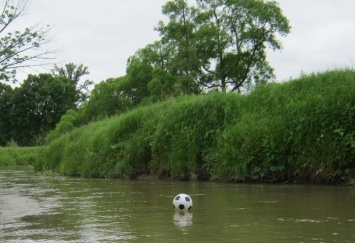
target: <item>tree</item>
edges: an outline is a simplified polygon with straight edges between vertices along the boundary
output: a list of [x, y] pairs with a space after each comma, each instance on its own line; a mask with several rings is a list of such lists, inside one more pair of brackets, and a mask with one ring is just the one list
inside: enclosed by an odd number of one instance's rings
[[0, 135], [0, 146], [3, 146], [7, 144], [11, 139], [11, 124], [10, 113], [13, 105], [12, 104], [12, 99], [13, 89], [8, 85], [0, 83]]
[[126, 73], [123, 90], [125, 96], [131, 100], [134, 105], [139, 105], [144, 99], [150, 95], [149, 93], [148, 84], [152, 79], [152, 74], [154, 69], [149, 63], [145, 62], [143, 57], [139, 53], [132, 57], [128, 60], [128, 64], [126, 69]]
[[[276, 1], [253, 0], [196, 0], [197, 7], [190, 7], [186, 0], [170, 0], [163, 7], [163, 13], [169, 17], [169, 23], [160, 22], [157, 29], [162, 37], [162, 42], [166, 45], [170, 43], [176, 47], [174, 55], [176, 66], [176, 72], [169, 71], [174, 75], [179, 75], [187, 80], [194, 80], [194, 82], [186, 82], [185, 85], [198, 84], [202, 88], [214, 89], [218, 88], [224, 92], [228, 90], [235, 91], [247, 86], [264, 82], [274, 77], [273, 70], [269, 65], [266, 58], [266, 48], [281, 49], [282, 45], [277, 39], [277, 34], [284, 36], [289, 33], [290, 27], [287, 19], [283, 14]], [[192, 87], [193, 91], [197, 89]]]
[[190, 90], [193, 85], [182, 84], [185, 77], [190, 75], [177, 75], [175, 67], [180, 64], [176, 64], [177, 60], [173, 56], [174, 51], [160, 42], [157, 41], [152, 44], [150, 44], [136, 52], [135, 55], [129, 58], [126, 73], [124, 85], [122, 90], [125, 96], [131, 99], [134, 105], [139, 105], [143, 103], [148, 103], [160, 101], [168, 97], [175, 96], [181, 94], [189, 94], [194, 93]]
[[148, 84], [148, 90], [150, 95], [145, 100], [149, 102], [156, 102], [164, 100], [177, 94], [176, 90], [179, 90], [175, 87], [176, 81], [176, 77], [175, 77], [165, 70], [164, 70], [160, 68], [156, 68], [155, 70], [154, 68], [152, 75], [152, 79]]
[[196, 29], [196, 25], [195, 21], [197, 10], [193, 7], [189, 6], [186, 0], [176, 0], [172, 1], [168, 1], [163, 7], [162, 11], [164, 15], [168, 16], [169, 22], [166, 24], [161, 20], [156, 28], [162, 37], [161, 42], [165, 49], [170, 49], [171, 57], [172, 61], [169, 62], [168, 71], [173, 75], [177, 77], [177, 85], [183, 93], [192, 94], [200, 93], [199, 82], [198, 76], [200, 72], [200, 68], [198, 56], [198, 51], [196, 48], [196, 42], [197, 40], [195, 35]]
[[201, 63], [206, 75], [210, 81], [209, 87], [218, 87], [225, 92], [229, 86], [232, 91], [240, 89], [243, 85], [262, 82], [267, 80], [273, 77], [273, 71], [266, 59], [266, 48], [269, 47], [274, 50], [282, 48], [281, 43], [276, 39], [276, 34], [283, 36], [288, 35], [290, 28], [287, 18], [284, 16], [276, 1], [250, 0], [196, 0], [200, 11], [198, 18], [199, 25], [198, 36], [201, 41], [199, 44], [199, 53], [201, 53]]
[[88, 122], [93, 120], [100, 119], [122, 113], [132, 108], [133, 106], [133, 102], [130, 96], [126, 94], [126, 77], [122, 77], [115, 79], [109, 79], [96, 85], [88, 102], [87, 101], [79, 112], [81, 114], [83, 122]]
[[88, 80], [83, 81], [85, 82], [80, 82], [81, 77], [89, 74], [88, 67], [81, 64], [78, 66], [72, 63], [67, 63], [64, 67], [60, 67], [55, 64], [53, 70], [52, 68], [52, 73], [54, 76], [63, 77], [67, 78], [73, 81], [77, 89], [78, 95], [78, 97], [77, 104], [81, 104], [90, 98], [90, 87], [95, 82]]
[[11, 81], [16, 82], [16, 70], [36, 66], [42, 66], [48, 63], [48, 59], [51, 59], [50, 54], [56, 52], [42, 48], [50, 42], [49, 36], [51, 28], [49, 26], [45, 26], [36, 25], [28, 27], [21, 31], [17, 30], [12, 32], [10, 26], [24, 13], [27, 4], [27, 0], [19, 0], [15, 3], [11, 0], [5, 0], [0, 17], [0, 81], [4, 81], [6, 82]]
[[77, 95], [76, 89], [72, 81], [64, 77], [54, 77], [50, 74], [40, 74], [38, 75], [29, 75], [22, 85], [14, 90], [13, 101], [10, 117], [11, 121], [12, 133], [11, 137], [21, 146], [29, 146], [39, 144], [41, 144], [48, 132], [52, 130], [59, 121], [61, 117], [65, 114], [67, 110], [75, 108], [75, 104]]

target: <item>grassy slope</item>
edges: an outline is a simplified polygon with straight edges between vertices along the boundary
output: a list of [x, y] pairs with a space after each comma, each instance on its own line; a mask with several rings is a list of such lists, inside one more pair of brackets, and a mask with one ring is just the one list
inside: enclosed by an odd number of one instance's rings
[[227, 94], [216, 93], [199, 96], [182, 97], [157, 104], [139, 108], [122, 115], [90, 124], [59, 137], [44, 148], [35, 164], [36, 170], [53, 170], [66, 175], [75, 175], [85, 177], [116, 178], [134, 178], [141, 174], [152, 174], [159, 178], [190, 179], [203, 179], [227, 181], [242, 181], [299, 182], [325, 183], [354, 182], [355, 140], [355, 72], [350, 70], [340, 70], [305, 76], [282, 84], [270, 84], [259, 87], [249, 95]]

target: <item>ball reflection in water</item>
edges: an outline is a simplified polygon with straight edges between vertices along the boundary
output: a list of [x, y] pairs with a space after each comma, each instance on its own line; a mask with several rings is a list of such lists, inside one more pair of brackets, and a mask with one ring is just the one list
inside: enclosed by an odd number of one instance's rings
[[188, 211], [175, 211], [174, 218], [174, 224], [179, 227], [182, 228], [183, 228], [187, 227], [192, 226], [192, 219], [193, 217], [192, 212]]

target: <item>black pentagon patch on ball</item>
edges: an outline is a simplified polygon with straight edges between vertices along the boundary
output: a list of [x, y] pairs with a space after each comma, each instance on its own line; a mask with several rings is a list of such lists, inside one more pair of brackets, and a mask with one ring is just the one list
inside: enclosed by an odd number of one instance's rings
[[187, 209], [190, 210], [191, 210], [192, 206], [191, 206]]
[[190, 202], [190, 198], [189, 197], [185, 197], [185, 200], [188, 202]]
[[177, 200], [181, 199], [180, 198], [180, 196], [178, 196], [174, 199]]
[[182, 210], [186, 207], [182, 204], [180, 204], [179, 207], [180, 210]]

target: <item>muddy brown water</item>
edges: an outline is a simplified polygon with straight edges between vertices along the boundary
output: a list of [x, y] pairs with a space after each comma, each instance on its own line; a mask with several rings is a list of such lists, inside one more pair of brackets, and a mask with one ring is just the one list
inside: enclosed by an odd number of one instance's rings
[[[355, 188], [347, 187], [297, 185], [223, 184], [200, 182], [180, 182], [147, 180], [133, 181], [111, 180], [97, 180], [37, 175], [29, 167], [0, 167], [0, 242], [355, 242]], [[174, 196], [182, 192], [189, 194], [193, 201], [193, 208], [190, 213], [180, 214], [173, 209], [172, 202]]]

